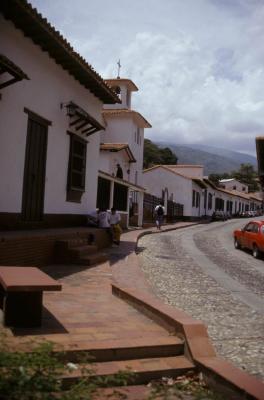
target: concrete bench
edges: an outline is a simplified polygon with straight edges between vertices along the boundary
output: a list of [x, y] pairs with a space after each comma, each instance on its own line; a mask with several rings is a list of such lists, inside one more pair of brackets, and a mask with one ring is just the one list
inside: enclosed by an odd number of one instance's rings
[[0, 266], [0, 307], [3, 311], [4, 321], [4, 326], [21, 327], [36, 327], [41, 325], [42, 315], [42, 308], [43, 291], [60, 291], [63, 286], [36, 267], [20, 267]]

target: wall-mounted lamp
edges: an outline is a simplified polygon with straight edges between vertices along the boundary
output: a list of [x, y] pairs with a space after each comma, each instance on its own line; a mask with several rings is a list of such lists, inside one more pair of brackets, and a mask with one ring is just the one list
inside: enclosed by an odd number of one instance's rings
[[75, 115], [76, 107], [76, 105], [72, 102], [71, 101], [69, 102], [61, 103], [60, 106], [61, 109], [66, 108], [67, 112], [66, 113], [67, 116], [72, 117]]

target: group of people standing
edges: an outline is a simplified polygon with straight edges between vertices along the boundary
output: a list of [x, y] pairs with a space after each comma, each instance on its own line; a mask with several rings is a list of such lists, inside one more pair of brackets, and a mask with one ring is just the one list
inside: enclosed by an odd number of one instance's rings
[[[96, 211], [96, 216], [88, 215], [88, 223], [92, 226], [96, 226], [105, 229], [109, 235], [113, 246], [119, 246], [120, 242], [120, 238], [122, 233], [122, 230], [120, 225], [121, 217], [113, 206], [110, 213], [106, 208], [102, 208]], [[160, 202], [155, 208], [154, 212], [155, 214], [156, 226], [158, 230], [161, 230], [162, 225], [164, 220], [165, 210], [163, 202]]]
[[98, 212], [97, 216], [98, 222], [98, 227], [100, 228], [104, 228], [107, 232], [111, 238], [112, 244], [118, 246], [120, 243], [120, 239], [122, 231], [120, 224], [121, 219], [120, 215], [116, 210], [115, 208], [111, 208], [111, 212], [110, 213], [105, 209], [99, 209]]

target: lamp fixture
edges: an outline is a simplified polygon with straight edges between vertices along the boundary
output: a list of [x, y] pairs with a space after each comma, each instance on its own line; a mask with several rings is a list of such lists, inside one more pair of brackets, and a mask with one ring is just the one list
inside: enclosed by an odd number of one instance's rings
[[75, 115], [76, 107], [76, 106], [73, 102], [69, 101], [71, 102], [60, 103], [60, 107], [61, 109], [66, 108], [67, 112], [66, 113], [67, 116], [72, 117]]
[[106, 129], [94, 118], [83, 109], [72, 101], [68, 101], [70, 102], [60, 103], [61, 109], [66, 108], [66, 114], [70, 119], [69, 123], [69, 127], [82, 135], [89, 136], [98, 131]]

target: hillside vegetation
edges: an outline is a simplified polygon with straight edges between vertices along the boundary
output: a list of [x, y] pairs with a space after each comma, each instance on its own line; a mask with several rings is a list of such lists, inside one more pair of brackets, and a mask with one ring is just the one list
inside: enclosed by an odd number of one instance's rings
[[144, 143], [144, 155], [143, 168], [146, 169], [151, 167], [155, 165], [164, 164], [170, 165], [177, 164], [178, 159], [174, 152], [168, 147], [163, 147], [163, 148], [157, 145], [150, 140], [145, 138]]
[[[224, 154], [225, 150], [221, 149], [216, 149], [212, 147], [205, 146], [208, 150], [210, 149], [219, 153], [219, 154], [215, 154], [205, 151], [191, 148], [187, 146], [169, 145], [164, 147], [160, 144], [154, 144], [150, 139], [145, 139], [144, 144], [144, 170], [155, 165], [164, 164], [171, 165], [179, 163], [183, 164], [204, 165], [204, 175], [209, 175], [210, 178], [217, 186], [220, 179], [234, 178], [248, 185], [250, 191], [255, 191], [259, 190], [257, 179], [257, 174], [255, 170], [255, 158], [251, 156], [231, 151], [226, 150], [227, 157], [221, 156], [220, 154]], [[252, 159], [252, 163], [247, 161]]]
[[166, 146], [170, 148], [177, 156], [179, 164], [185, 164], [204, 165], [204, 174], [207, 175], [212, 174], [216, 174], [231, 173], [232, 171], [239, 170], [241, 164], [252, 164], [256, 169], [256, 158], [248, 155], [233, 151], [215, 148], [214, 147], [206, 146], [202, 147], [207, 150], [204, 150], [199, 148], [194, 145], [194, 148], [188, 145], [177, 145], [165, 143], [158, 143], [158, 145]]

